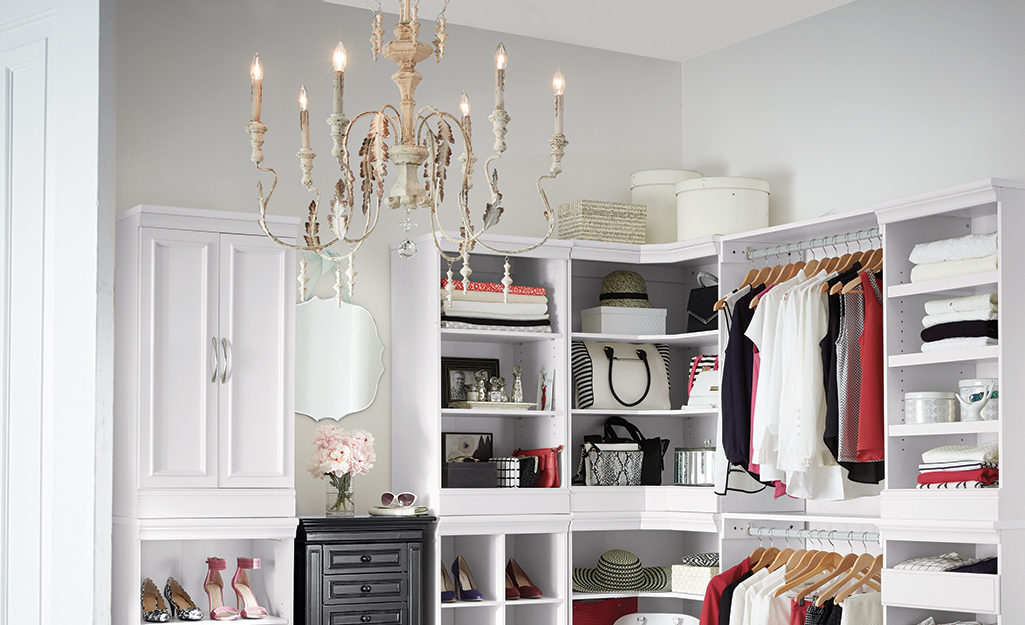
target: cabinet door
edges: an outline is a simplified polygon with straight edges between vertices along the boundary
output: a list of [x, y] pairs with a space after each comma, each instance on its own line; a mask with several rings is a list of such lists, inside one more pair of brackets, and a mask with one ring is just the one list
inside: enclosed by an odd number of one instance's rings
[[224, 487], [293, 487], [294, 424], [293, 361], [295, 292], [294, 251], [280, 246], [265, 236], [225, 235], [220, 238], [221, 264], [220, 329], [222, 356], [227, 358], [227, 374], [220, 386], [219, 486]]
[[217, 385], [212, 380], [218, 371], [214, 342], [217, 338], [218, 279], [218, 234], [142, 227], [140, 252], [139, 385], [139, 487], [185, 488], [215, 487], [217, 483]]

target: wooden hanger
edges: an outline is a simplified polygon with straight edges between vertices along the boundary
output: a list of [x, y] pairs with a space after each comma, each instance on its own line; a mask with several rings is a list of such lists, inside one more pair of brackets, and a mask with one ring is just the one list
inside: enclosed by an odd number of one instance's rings
[[[751, 285], [754, 278], [758, 275], [759, 269], [754, 268], [747, 273], [741, 285], [736, 290], [742, 289], [743, 287]], [[713, 307], [713, 311], [718, 311], [723, 308], [727, 299], [732, 294], [728, 294], [717, 300]]]
[[796, 551], [790, 548], [785, 548], [779, 552], [768, 568], [769, 572], [775, 571], [786, 565], [795, 552]]
[[803, 568], [802, 564], [811, 559], [817, 552], [801, 549], [796, 550], [787, 563], [787, 574], [788, 578], [793, 572]]
[[771, 547], [764, 551], [762, 555], [752, 568], [752, 572], [755, 572], [771, 564], [779, 552], [779, 548]]
[[799, 603], [815, 590], [821, 587], [847, 570], [857, 560], [857, 554], [849, 554], [845, 556], [840, 556], [840, 554], [833, 552], [830, 557], [826, 558], [817, 569], [805, 575], [805, 579], [800, 582], [800, 584], [825, 571], [829, 570], [832, 572], [825, 577], [812, 583], [799, 592], [795, 598], [795, 602]]
[[861, 587], [866, 585], [872, 587], [876, 590], [881, 590], [880, 586], [871, 582], [872, 578], [880, 573], [882, 569], [882, 555], [879, 555], [874, 558], [867, 571], [863, 574], [857, 577], [854, 584], [835, 596], [834, 602], [838, 604], [841, 603], [848, 597]]
[[816, 274], [821, 267], [821, 261], [813, 258], [812, 260], [807, 262], [804, 269], [806, 276], [810, 278], [812, 276]]
[[834, 596], [857, 576], [863, 570], [873, 564], [874, 558], [871, 554], [860, 554], [842, 578], [820, 594], [815, 601], [815, 605], [820, 607], [830, 598]]
[[807, 567], [801, 570], [795, 571], [792, 576], [789, 572], [786, 577], [786, 583], [776, 590], [774, 596], [781, 596], [790, 590], [798, 587], [824, 571], [833, 569], [840, 562], [841, 556], [833, 552], [827, 552], [823, 551], [817, 553]]

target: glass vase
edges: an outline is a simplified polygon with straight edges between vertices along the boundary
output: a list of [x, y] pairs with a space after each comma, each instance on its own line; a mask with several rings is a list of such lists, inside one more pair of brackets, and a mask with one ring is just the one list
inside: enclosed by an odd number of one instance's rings
[[340, 477], [328, 473], [326, 483], [326, 495], [325, 500], [327, 517], [351, 517], [355, 516], [354, 494], [351, 475], [347, 474]]

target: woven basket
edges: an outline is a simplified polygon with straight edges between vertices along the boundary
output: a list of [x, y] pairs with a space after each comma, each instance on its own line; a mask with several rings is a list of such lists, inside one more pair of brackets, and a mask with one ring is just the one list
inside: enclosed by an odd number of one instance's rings
[[560, 239], [576, 239], [608, 242], [641, 244], [645, 243], [646, 206], [642, 205], [586, 200], [581, 200], [568, 204], [560, 205], [557, 210], [558, 220], [558, 235]]

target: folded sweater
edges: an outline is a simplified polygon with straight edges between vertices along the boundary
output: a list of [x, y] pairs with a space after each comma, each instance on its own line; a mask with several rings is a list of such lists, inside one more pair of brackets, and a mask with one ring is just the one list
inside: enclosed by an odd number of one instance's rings
[[985, 234], [972, 234], [956, 238], [917, 244], [913, 249], [909, 258], [910, 262], [917, 264], [929, 263], [977, 258], [996, 254], [998, 250], [998, 243], [997, 232]]
[[982, 310], [936, 314], [930, 314], [923, 317], [923, 326], [926, 328], [948, 323], [966, 321], [992, 321], [998, 319], [998, 314], [995, 310]]
[[544, 315], [549, 312], [546, 304], [507, 303], [497, 302], [480, 302], [456, 300], [450, 303], [442, 301], [440, 306], [445, 315], [469, 315], [483, 313], [505, 316], [536, 315]]
[[910, 281], [914, 283], [944, 278], [994, 271], [998, 269], [998, 254], [993, 254], [985, 257], [960, 260], [953, 260], [930, 263], [919, 264], [912, 268], [910, 275]]
[[928, 463], [947, 462], [968, 460], [982, 462], [999, 462], [999, 445], [997, 440], [992, 440], [977, 446], [965, 445], [943, 445], [927, 451], [922, 454], [922, 463]]
[[967, 471], [943, 471], [920, 473], [917, 479], [918, 484], [930, 484], [951, 482], [974, 481], [985, 483], [991, 483], [999, 479], [999, 469], [990, 469], [978, 469]]
[[[473, 291], [498, 292], [504, 292], [504, 285], [495, 283], [486, 283], [468, 282], [469, 286], [468, 290]], [[542, 287], [531, 287], [516, 285], [511, 285], [509, 291], [511, 293], [526, 295], [545, 295], [545, 289]], [[459, 291], [463, 290], [463, 285], [461, 281], [454, 280], [455, 290]], [[440, 281], [443, 290], [447, 284], [448, 280], [444, 278]]]
[[[506, 295], [502, 292], [480, 291], [473, 291], [465, 292], [461, 290], [454, 290], [452, 294], [453, 301], [494, 302], [505, 302]], [[514, 303], [539, 304], [547, 304], [548, 300], [546, 296], [526, 295], [509, 293], [507, 303]], [[440, 289], [440, 296], [442, 300], [448, 300], [448, 293], [445, 289]]]
[[996, 311], [998, 307], [998, 293], [983, 293], [953, 298], [932, 300], [925, 303], [925, 312], [929, 315], [986, 310]]
[[960, 321], [951, 323], [945, 323], [924, 329], [921, 333], [922, 340], [926, 342], [934, 342], [947, 339], [960, 338], [985, 337], [993, 339], [998, 339], [998, 321]]
[[998, 339], [987, 337], [958, 337], [923, 343], [921, 351], [926, 353], [957, 349], [965, 349], [982, 347], [995, 346], [999, 344]]

